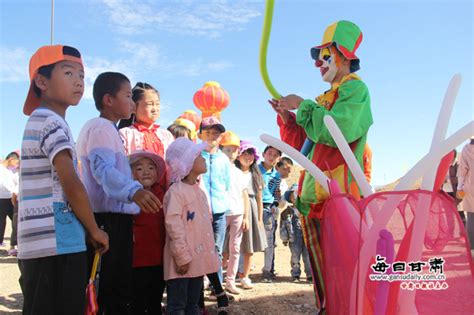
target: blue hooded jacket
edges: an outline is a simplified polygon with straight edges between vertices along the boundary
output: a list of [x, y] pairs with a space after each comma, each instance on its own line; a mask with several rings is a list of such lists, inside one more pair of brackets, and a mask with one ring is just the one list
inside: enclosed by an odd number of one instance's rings
[[221, 214], [226, 212], [230, 207], [229, 202], [230, 180], [230, 162], [227, 156], [219, 150], [215, 153], [211, 154], [206, 151], [202, 151], [202, 155], [206, 161], [207, 171], [202, 177], [203, 183], [209, 195], [212, 214]]

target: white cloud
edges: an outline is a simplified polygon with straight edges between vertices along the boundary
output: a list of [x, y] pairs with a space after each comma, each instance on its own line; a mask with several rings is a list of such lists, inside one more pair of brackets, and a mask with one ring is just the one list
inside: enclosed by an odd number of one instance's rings
[[129, 0], [101, 0], [106, 8], [105, 13], [113, 28], [124, 34], [139, 34], [148, 32], [163, 31], [179, 34], [194, 35], [212, 38], [220, 37], [224, 32], [240, 30], [254, 18], [262, 15], [255, 6], [245, 2], [235, 2], [217, 0], [209, 1], [141, 1], [139, 3]]
[[234, 64], [224, 60], [216, 62], [205, 62], [203, 59], [199, 58], [192, 61], [188, 61], [176, 62], [169, 60], [168, 61], [165, 67], [166, 68], [166, 72], [174, 75], [178, 75], [190, 77], [194, 77], [199, 76], [205, 73], [223, 71], [234, 67]]
[[28, 73], [30, 53], [26, 49], [19, 47], [14, 48], [10, 48], [0, 47], [0, 82], [16, 82], [29, 81], [29, 73]]
[[234, 67], [233, 63], [223, 60], [215, 62], [206, 62], [201, 59], [196, 59], [192, 61], [175, 61], [163, 54], [159, 46], [155, 44], [145, 43], [138, 43], [122, 40], [118, 50], [122, 52], [124, 56], [113, 60], [96, 57], [84, 57], [84, 61], [86, 74], [86, 82], [84, 98], [92, 99], [92, 90], [93, 82], [100, 73], [108, 71], [114, 71], [124, 73], [130, 79], [132, 83], [145, 74], [152, 72], [158, 72], [165, 76], [181, 76], [192, 77], [201, 75], [205, 73], [222, 71]]
[[[118, 49], [125, 53], [124, 57], [115, 59], [113, 60], [100, 57], [84, 57], [84, 63], [86, 74], [84, 98], [91, 99], [93, 98], [92, 91], [93, 84], [97, 76], [101, 73], [110, 71], [123, 73], [133, 82], [135, 82], [137, 77], [142, 73], [159, 67], [159, 59], [158, 47], [154, 46], [146, 46], [131, 42], [123, 41]], [[147, 60], [147, 67], [143, 68], [143, 60]]]
[[[202, 75], [203, 73], [223, 71], [234, 67], [234, 64], [225, 60], [221, 60], [209, 62], [199, 58], [191, 60], [179, 60], [174, 56], [168, 57], [168, 55], [163, 53], [159, 45], [144, 42], [142, 43], [137, 43], [121, 40], [121, 51], [129, 55], [126, 60], [124, 60], [120, 63], [130, 66], [133, 74], [155, 71], [159, 71], [162, 75], [169, 76], [185, 76], [190, 77]], [[146, 60], [146, 67], [143, 66], [143, 61]]]
[[85, 80], [85, 89], [83, 97], [85, 99], [93, 99], [92, 88], [93, 88], [93, 84], [97, 76], [101, 73], [111, 71], [116, 72], [127, 73], [127, 77], [129, 75], [124, 66], [118, 61], [113, 62], [99, 57], [84, 57], [84, 66], [86, 75]]
[[212, 63], [209, 63], [207, 66], [209, 70], [220, 71], [228, 69], [233, 67], [233, 64], [227, 61], [223, 61], [225, 60], [216, 62]]
[[[100, 57], [84, 56], [84, 65], [86, 74], [84, 99], [92, 99], [92, 91], [93, 83], [98, 75], [103, 72], [112, 71], [124, 73], [133, 83], [138, 78], [152, 71], [159, 72], [165, 76], [183, 76], [192, 77], [211, 72], [223, 71], [235, 66], [228, 61], [222, 60], [211, 62], [207, 62], [201, 59], [197, 59], [190, 61], [174, 61], [174, 58], [169, 58], [163, 53], [158, 45], [147, 43], [139, 43], [123, 40], [121, 40], [118, 49], [122, 53], [122, 57], [114, 59], [107, 59]], [[0, 82], [25, 82], [29, 81], [28, 68], [29, 60], [32, 53], [21, 47], [8, 48], [4, 47], [0, 47]], [[144, 66], [144, 60], [146, 60], [146, 66]]]

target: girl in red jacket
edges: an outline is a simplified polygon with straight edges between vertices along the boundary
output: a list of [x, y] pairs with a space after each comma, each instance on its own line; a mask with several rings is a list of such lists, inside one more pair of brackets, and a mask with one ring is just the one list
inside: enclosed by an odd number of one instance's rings
[[[163, 256], [165, 241], [165, 227], [163, 210], [156, 213], [146, 213], [142, 211], [138, 215], [134, 216], [133, 223], [133, 261], [132, 314], [162, 314], [161, 302], [165, 286], [163, 271]], [[164, 194], [161, 190], [151, 189], [152, 186], [160, 181], [165, 173], [166, 165], [162, 157], [154, 153], [142, 151], [137, 151], [130, 155], [129, 159], [134, 178], [142, 184], [144, 189], [152, 191], [162, 203]]]

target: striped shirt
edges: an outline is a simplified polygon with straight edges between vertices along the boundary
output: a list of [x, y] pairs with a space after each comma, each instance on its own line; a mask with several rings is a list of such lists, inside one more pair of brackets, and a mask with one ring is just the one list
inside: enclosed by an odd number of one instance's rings
[[69, 150], [77, 170], [77, 162], [71, 130], [64, 119], [49, 109], [39, 108], [32, 113], [27, 122], [22, 140], [19, 195], [18, 232], [18, 259], [29, 259], [86, 251], [85, 240], [85, 230], [74, 214], [65, 196], [53, 163], [56, 154], [64, 150]]

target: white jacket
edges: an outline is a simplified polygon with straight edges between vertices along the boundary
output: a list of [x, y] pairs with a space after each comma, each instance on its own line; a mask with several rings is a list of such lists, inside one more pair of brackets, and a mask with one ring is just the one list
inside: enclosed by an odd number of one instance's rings
[[12, 197], [12, 193], [18, 194], [18, 181], [19, 183], [18, 176], [18, 172], [14, 172], [8, 169], [2, 165], [0, 165], [0, 199], [9, 199]]

